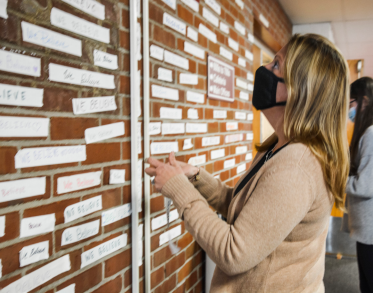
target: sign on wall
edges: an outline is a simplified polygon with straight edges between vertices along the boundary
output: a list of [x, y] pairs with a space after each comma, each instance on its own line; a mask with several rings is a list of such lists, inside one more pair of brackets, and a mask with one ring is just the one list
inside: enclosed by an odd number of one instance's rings
[[232, 103], [234, 100], [234, 67], [229, 65], [214, 57], [209, 55], [208, 58], [208, 98], [227, 101]]

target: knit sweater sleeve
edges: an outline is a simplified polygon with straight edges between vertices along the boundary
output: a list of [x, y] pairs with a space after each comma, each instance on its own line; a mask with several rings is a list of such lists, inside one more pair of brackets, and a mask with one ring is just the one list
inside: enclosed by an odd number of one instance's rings
[[169, 180], [163, 187], [162, 192], [166, 197], [172, 198], [180, 214], [184, 216], [185, 226], [218, 267], [228, 275], [235, 275], [246, 272], [258, 264], [274, 251], [290, 233], [293, 229], [306, 215], [313, 201], [313, 195], [310, 183], [310, 178], [296, 165], [275, 167], [275, 168], [265, 173], [259, 180], [256, 188], [247, 202], [233, 225], [228, 224], [220, 219], [208, 206], [206, 201], [187, 179], [182, 175], [178, 175]]

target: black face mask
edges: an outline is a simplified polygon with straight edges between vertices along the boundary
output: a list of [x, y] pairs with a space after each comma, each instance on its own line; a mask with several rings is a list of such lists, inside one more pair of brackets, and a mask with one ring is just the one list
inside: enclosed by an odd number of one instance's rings
[[286, 101], [282, 102], [276, 102], [276, 93], [278, 82], [285, 83], [283, 78], [277, 77], [274, 73], [263, 66], [262, 66], [257, 69], [255, 77], [253, 95], [252, 102], [254, 107], [258, 110], [262, 110], [274, 107], [275, 106], [281, 106], [286, 105]]

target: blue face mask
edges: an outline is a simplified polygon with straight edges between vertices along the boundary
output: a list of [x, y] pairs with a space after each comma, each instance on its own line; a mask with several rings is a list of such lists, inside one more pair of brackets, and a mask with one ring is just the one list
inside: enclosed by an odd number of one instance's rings
[[354, 122], [356, 114], [356, 107], [353, 107], [349, 109], [349, 119], [353, 122]]

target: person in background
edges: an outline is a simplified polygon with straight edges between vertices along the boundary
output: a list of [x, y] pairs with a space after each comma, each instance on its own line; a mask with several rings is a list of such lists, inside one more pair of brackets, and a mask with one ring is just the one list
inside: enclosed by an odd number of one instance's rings
[[356, 241], [357, 257], [358, 263], [361, 293], [373, 293], [373, 79], [369, 77], [363, 77], [352, 83], [350, 89], [350, 102], [349, 119], [355, 123], [352, 140], [350, 146], [350, 170], [346, 188], [347, 197], [345, 205], [348, 212], [344, 214], [343, 221], [343, 230], [349, 232], [351, 237]]

